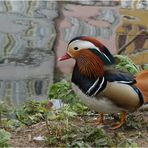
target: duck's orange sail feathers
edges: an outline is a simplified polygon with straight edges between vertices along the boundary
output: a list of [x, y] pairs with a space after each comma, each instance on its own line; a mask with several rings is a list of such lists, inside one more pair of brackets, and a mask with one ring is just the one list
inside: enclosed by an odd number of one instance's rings
[[136, 75], [136, 82], [137, 80], [136, 86], [140, 89], [144, 96], [144, 102], [147, 103], [148, 103], [148, 70], [144, 70], [142, 71]]

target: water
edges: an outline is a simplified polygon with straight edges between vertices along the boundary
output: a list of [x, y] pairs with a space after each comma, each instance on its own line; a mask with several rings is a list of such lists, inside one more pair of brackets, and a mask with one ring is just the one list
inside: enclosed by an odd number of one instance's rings
[[0, 1], [0, 100], [6, 101], [12, 105], [18, 105], [28, 99], [34, 99], [38, 100], [47, 98], [48, 89], [53, 80], [54, 59], [54, 55], [52, 50], [56, 35], [53, 19], [57, 18], [57, 2], [45, 1]]

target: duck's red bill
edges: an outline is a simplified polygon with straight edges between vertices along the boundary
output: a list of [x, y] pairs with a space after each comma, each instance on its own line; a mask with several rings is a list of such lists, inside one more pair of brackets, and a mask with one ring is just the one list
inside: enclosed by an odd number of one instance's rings
[[67, 52], [65, 55], [59, 58], [58, 57], [58, 61], [61, 61], [66, 60], [71, 58], [71, 57]]

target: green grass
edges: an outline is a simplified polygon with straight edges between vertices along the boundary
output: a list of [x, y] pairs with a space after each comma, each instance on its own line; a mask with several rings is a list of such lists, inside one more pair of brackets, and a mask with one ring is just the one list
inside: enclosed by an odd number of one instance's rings
[[0, 129], [0, 147], [9, 147], [8, 141], [10, 140], [11, 134], [5, 130], [4, 129]]

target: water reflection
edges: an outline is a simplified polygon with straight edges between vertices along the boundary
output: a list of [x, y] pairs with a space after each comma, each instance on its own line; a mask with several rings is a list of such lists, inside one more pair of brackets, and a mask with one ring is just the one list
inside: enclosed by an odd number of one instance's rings
[[43, 99], [47, 98], [48, 85], [52, 83], [53, 76], [54, 58], [52, 51], [53, 44], [55, 39], [56, 33], [53, 21], [53, 19], [57, 17], [57, 2], [47, 1], [0, 1], [0, 25], [1, 23], [0, 32], [0, 100], [5, 100], [12, 104], [17, 105], [21, 103], [25, 100], [30, 98], [35, 99]]

